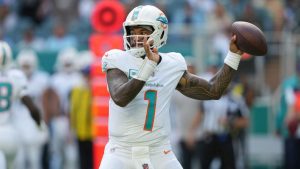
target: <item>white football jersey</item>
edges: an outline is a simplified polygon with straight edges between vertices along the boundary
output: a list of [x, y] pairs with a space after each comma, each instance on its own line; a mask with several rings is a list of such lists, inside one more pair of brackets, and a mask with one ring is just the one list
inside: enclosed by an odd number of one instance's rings
[[[47, 137], [47, 133], [42, 130], [38, 128], [34, 120], [32, 119], [31, 114], [29, 110], [25, 105], [18, 101], [19, 102], [14, 102], [13, 106], [11, 110], [11, 121], [15, 128], [18, 130], [19, 134], [19, 140], [22, 141], [23, 145], [29, 146], [29, 145], [33, 147], [35, 146], [39, 146], [45, 139]], [[27, 76], [27, 95], [31, 97], [32, 100], [40, 111], [40, 113], [44, 113], [42, 111], [42, 96], [43, 92], [49, 85], [49, 79], [47, 74], [43, 72], [35, 71], [30, 77], [29, 79]], [[22, 157], [17, 159], [22, 161]], [[41, 114], [41, 118], [43, 118], [43, 114]], [[24, 152], [22, 151], [21, 155]]]
[[35, 71], [28, 80], [28, 94], [32, 99], [36, 105], [37, 105], [41, 112], [44, 117], [44, 114], [42, 104], [42, 96], [44, 92], [50, 85], [49, 75], [47, 73], [40, 71]]
[[[125, 107], [118, 107], [111, 98], [109, 102], [109, 135], [110, 141], [115, 142], [120, 145], [129, 146], [141, 146], [158, 145], [167, 140], [170, 132], [170, 123], [169, 112], [171, 97], [180, 79], [187, 68], [185, 60], [181, 54], [177, 53], [159, 53], [162, 59], [156, 68], [152, 76], [147, 81], [142, 89], [134, 99]], [[104, 55], [102, 59], [102, 68], [104, 72], [109, 69], [117, 68], [125, 73], [130, 80], [133, 77], [137, 74], [140, 67], [144, 59], [135, 57], [124, 51], [118, 50], [111, 50]]]
[[15, 70], [11, 69], [13, 70], [9, 70], [1, 72], [0, 73], [0, 124], [2, 121], [2, 123], [7, 121], [9, 117], [9, 113], [11, 109], [12, 105], [12, 103], [17, 101], [25, 95], [27, 94], [27, 80], [24, 74], [19, 70]]
[[[29, 80], [28, 78], [28, 93], [33, 99], [36, 103], [39, 102], [41, 102], [41, 96], [45, 90], [49, 87], [49, 75], [46, 73], [38, 71], [35, 71], [31, 76]], [[38, 103], [37, 105], [39, 105]]]

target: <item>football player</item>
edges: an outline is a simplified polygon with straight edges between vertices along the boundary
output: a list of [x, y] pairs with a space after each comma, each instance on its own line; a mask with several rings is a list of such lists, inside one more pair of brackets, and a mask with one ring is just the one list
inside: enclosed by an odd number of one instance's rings
[[[1, 135], [0, 144], [0, 159], [3, 158], [0, 161], [0, 168], [14, 168], [13, 165], [16, 153], [18, 149], [19, 141], [18, 143], [19, 137], [10, 120], [10, 117], [13, 110], [13, 105], [18, 105], [16, 104], [23, 103], [27, 107], [30, 112], [32, 118], [38, 126], [40, 126], [41, 120], [39, 111], [31, 99], [27, 94], [27, 81], [25, 75], [21, 71], [9, 68], [12, 56], [11, 50], [9, 46], [6, 42], [0, 41], [0, 137]], [[6, 160], [3, 160], [4, 156]]]
[[[18, 107], [18, 111], [23, 111], [20, 116], [20, 113], [14, 113], [13, 119], [16, 127], [20, 134], [21, 147], [17, 156], [15, 169], [23, 168], [27, 161], [28, 165], [31, 169], [38, 169], [42, 168], [40, 164], [40, 158], [42, 154], [42, 149], [48, 138], [48, 130], [45, 124], [42, 129], [37, 127], [32, 120], [28, 115], [28, 111], [23, 106]], [[19, 67], [26, 77], [28, 82], [27, 88], [28, 94], [41, 111], [41, 116], [47, 121], [43, 112], [44, 108], [42, 103], [45, 90], [48, 88], [49, 80], [49, 76], [45, 73], [38, 70], [38, 61], [36, 53], [33, 50], [25, 49], [20, 51], [17, 57], [17, 63]]]
[[[74, 139], [70, 130], [69, 115], [69, 101], [70, 93], [73, 87], [80, 82], [80, 76], [78, 72], [76, 72], [76, 64], [75, 62], [77, 58], [78, 52], [75, 48], [67, 48], [60, 51], [57, 58], [56, 63], [56, 71], [53, 75], [50, 80], [50, 87], [53, 95], [57, 95], [59, 97], [52, 97], [58, 99], [57, 101], [59, 104], [58, 110], [52, 116], [50, 124], [52, 134], [50, 139], [51, 157], [50, 168], [62, 168], [64, 165], [72, 168], [71, 166], [75, 164], [76, 159], [74, 158], [77, 156], [76, 152], [76, 148], [74, 143]], [[53, 99], [52, 102], [56, 102]]]
[[103, 70], [107, 75], [107, 80], [109, 91], [111, 98], [109, 102], [109, 141], [106, 146], [100, 169], [137, 169], [141, 168], [156, 169], [183, 169], [173, 153], [170, 144], [169, 138], [170, 128], [169, 110], [172, 93], [176, 90], [189, 97], [200, 100], [219, 99], [231, 80], [238, 67], [242, 52], [236, 47], [236, 37], [232, 36], [228, 53], [224, 61], [225, 63], [219, 72], [209, 81], [200, 78], [188, 72], [185, 60], [181, 54], [173, 52], [169, 53], [162, 53], [158, 52], [159, 48], [166, 44], [168, 33], [168, 21], [164, 13], [154, 6], [147, 5], [134, 8], [128, 15], [123, 25], [124, 29], [124, 45], [125, 51], [115, 49], [106, 52], [102, 59], [102, 66]]

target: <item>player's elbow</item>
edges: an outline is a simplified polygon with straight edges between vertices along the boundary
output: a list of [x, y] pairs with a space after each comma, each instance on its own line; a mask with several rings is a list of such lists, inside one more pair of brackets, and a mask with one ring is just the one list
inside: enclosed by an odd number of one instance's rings
[[117, 98], [112, 98], [112, 99], [116, 105], [121, 106], [119, 107], [123, 107], [127, 106], [128, 102], [125, 101]]
[[214, 100], [218, 100], [222, 97], [222, 93], [216, 93], [212, 95], [211, 94], [211, 99]]
[[122, 102], [115, 102], [118, 106], [123, 107], [127, 106], [128, 103]]
[[222, 96], [222, 94], [217, 94], [214, 99], [217, 100], [219, 100]]

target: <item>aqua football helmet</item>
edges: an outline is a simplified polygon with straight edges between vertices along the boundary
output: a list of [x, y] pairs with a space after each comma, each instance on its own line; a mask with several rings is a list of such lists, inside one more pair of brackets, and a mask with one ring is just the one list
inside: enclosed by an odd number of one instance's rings
[[[145, 51], [142, 45], [137, 45], [142, 43], [144, 43], [143, 42], [140, 37], [144, 37], [151, 38], [153, 39], [153, 43], [151, 47], [159, 48], [166, 44], [168, 33], [168, 21], [164, 13], [159, 9], [155, 7], [150, 5], [145, 5], [147, 6], [139, 6], [134, 8], [128, 15], [124, 23], [123, 24], [124, 34], [123, 38], [124, 42], [124, 49], [136, 57], [141, 57], [145, 55]], [[153, 32], [149, 35], [131, 35], [130, 33], [130, 29], [131, 27], [135, 27], [138, 26], [146, 28], [150, 27], [151, 28]], [[134, 38], [139, 42], [135, 42], [133, 46], [131, 42], [133, 37]]]

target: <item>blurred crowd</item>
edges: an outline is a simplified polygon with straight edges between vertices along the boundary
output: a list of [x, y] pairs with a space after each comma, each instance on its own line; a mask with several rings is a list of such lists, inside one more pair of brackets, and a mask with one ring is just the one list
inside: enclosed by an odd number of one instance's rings
[[[35, 50], [53, 50], [57, 51], [66, 47], [87, 48], [89, 35], [93, 32], [89, 20], [94, 6], [100, 0], [0, 0], [0, 38], [6, 40], [16, 50], [29, 47]], [[298, 0], [235, 0], [173, 0], [121, 0], [127, 12], [135, 6], [142, 4], [153, 4], [157, 6], [165, 12], [169, 20], [170, 25], [175, 24], [183, 24], [184, 28], [172, 27], [169, 28], [174, 31], [180, 31], [181, 38], [189, 38], [194, 34], [201, 33], [207, 31], [214, 33], [227, 28], [233, 21], [240, 20], [248, 21], [257, 25], [265, 31], [282, 31], [286, 30], [299, 32], [300, 14], [297, 9], [300, 5]], [[176, 34], [174, 39], [171, 34], [170, 40], [176, 40]]]

